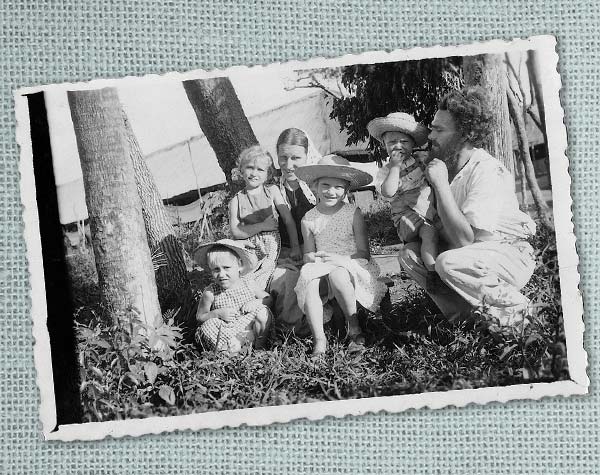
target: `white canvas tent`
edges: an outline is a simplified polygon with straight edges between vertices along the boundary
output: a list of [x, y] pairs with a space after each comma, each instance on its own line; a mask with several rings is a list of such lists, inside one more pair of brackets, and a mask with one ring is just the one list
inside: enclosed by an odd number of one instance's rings
[[[163, 199], [168, 199], [193, 190], [202, 190], [225, 182], [225, 177], [207, 140], [200, 130], [197, 119], [179, 83], [179, 95], [171, 94], [162, 99], [174, 102], [164, 115], [148, 116], [144, 108], [134, 103], [134, 99], [119, 90], [120, 96], [148, 165]], [[325, 154], [335, 150], [346, 149], [347, 134], [340, 131], [337, 122], [329, 118], [329, 107], [324, 93], [310, 90], [288, 94], [280, 93], [281, 97], [266, 110], [255, 103], [244, 103], [244, 95], [238, 94], [259, 143], [276, 157], [276, 141], [280, 132], [290, 126], [304, 129], [320, 153]], [[81, 170], [66, 93], [53, 93], [47, 97], [51, 140], [61, 223], [65, 224], [87, 219], [87, 212]], [[188, 222], [197, 220], [201, 214], [201, 200], [182, 207], [167, 207], [174, 221]], [[178, 137], [187, 132], [185, 138], [152, 151], [146, 152], [158, 138]], [[163, 128], [165, 123], [169, 123], [169, 131]], [[256, 113], [249, 115], [247, 108]]]

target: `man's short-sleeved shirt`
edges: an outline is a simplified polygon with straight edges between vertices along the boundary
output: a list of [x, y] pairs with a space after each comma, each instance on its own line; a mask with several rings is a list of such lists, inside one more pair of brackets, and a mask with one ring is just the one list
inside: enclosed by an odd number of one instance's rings
[[459, 208], [475, 231], [475, 241], [504, 240], [524, 239], [535, 234], [536, 227], [529, 215], [521, 211], [516, 197], [514, 180], [511, 174], [498, 160], [482, 149], [474, 149], [473, 154], [467, 163], [452, 180], [450, 187], [455, 200]]

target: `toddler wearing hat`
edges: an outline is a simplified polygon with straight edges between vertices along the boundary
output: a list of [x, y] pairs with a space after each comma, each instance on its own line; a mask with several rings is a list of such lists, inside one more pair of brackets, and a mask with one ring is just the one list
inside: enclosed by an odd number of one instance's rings
[[428, 285], [436, 283], [435, 264], [438, 253], [438, 237], [433, 222], [436, 215], [433, 192], [426, 180], [421, 164], [412, 154], [414, 147], [425, 145], [428, 137], [428, 129], [416, 121], [412, 115], [398, 112], [371, 120], [367, 126], [370, 135], [384, 145], [390, 160], [380, 171], [379, 182], [382, 196], [391, 200], [392, 219], [400, 239], [405, 243], [421, 240], [421, 257], [425, 266], [429, 272]]
[[271, 298], [269, 294], [258, 286], [254, 280], [243, 277], [254, 269], [256, 263], [252, 254], [245, 249], [241, 243], [227, 239], [201, 245], [194, 253], [194, 259], [204, 269], [211, 273], [213, 283], [204, 289], [197, 311], [197, 320], [200, 325], [196, 333], [196, 340], [198, 344], [210, 350], [226, 351], [232, 353], [238, 352], [246, 344], [253, 344], [257, 348], [262, 348], [265, 343], [268, 327], [272, 319], [270, 308]]

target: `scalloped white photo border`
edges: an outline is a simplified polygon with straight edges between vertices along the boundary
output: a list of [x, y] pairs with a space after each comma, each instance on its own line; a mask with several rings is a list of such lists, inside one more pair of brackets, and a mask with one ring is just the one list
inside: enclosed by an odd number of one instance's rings
[[[198, 71], [99, 80], [22, 88], [14, 93], [18, 143], [20, 147], [20, 183], [31, 292], [34, 345], [34, 359], [40, 396], [40, 419], [43, 438], [47, 440], [95, 440], [107, 437], [136, 436], [181, 430], [213, 429], [245, 425], [258, 426], [301, 419], [318, 420], [328, 416], [340, 417], [385, 411], [393, 413], [425, 407], [436, 409], [452, 406], [462, 407], [468, 404], [482, 404], [556, 396], [582, 395], [588, 393], [587, 354], [583, 345], [583, 302], [579, 287], [580, 280], [571, 207], [569, 164], [567, 156], [567, 134], [560, 99], [561, 84], [555, 38], [547, 35], [509, 41], [493, 41], [456, 46], [419, 47], [406, 50], [369, 52], [328, 59], [320, 58], [259, 66], [237, 66], [222, 70]], [[274, 406], [118, 421], [62, 425], [55, 429], [57, 423], [48, 330], [46, 325], [47, 315], [38, 212], [36, 199], [27, 101], [24, 95], [51, 89], [66, 90], [95, 89], [127, 84], [165, 81], [169, 82], [229, 75], [243, 71], [251, 78], [252, 74], [266, 70], [289, 73], [295, 70], [431, 58], [531, 50], [539, 51], [544, 69], [543, 85], [554, 216], [559, 266], [559, 272], [570, 380], [439, 392]]]

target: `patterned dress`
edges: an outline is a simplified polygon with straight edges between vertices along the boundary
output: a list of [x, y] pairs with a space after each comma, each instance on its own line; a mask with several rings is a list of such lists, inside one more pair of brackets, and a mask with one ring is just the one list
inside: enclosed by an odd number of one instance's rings
[[[253, 280], [258, 284], [259, 288], [264, 290], [268, 288], [275, 269], [281, 246], [281, 241], [279, 231], [260, 232], [246, 240], [252, 247], [248, 250], [254, 253], [257, 259], [258, 263], [251, 275]], [[248, 194], [245, 189], [237, 193], [238, 205], [238, 218], [241, 225], [250, 225], [260, 223], [270, 216], [274, 216], [277, 220], [278, 216], [271, 194], [271, 186], [262, 186], [261, 192], [257, 194]]]
[[[356, 207], [346, 202], [339, 211], [332, 215], [321, 214], [316, 207], [306, 213], [303, 222], [308, 225], [315, 238], [316, 250], [349, 256], [357, 252], [353, 229], [353, 219]], [[380, 271], [376, 264], [365, 259], [351, 259], [344, 267], [349, 273], [355, 290], [356, 300], [365, 308], [373, 312], [377, 311], [380, 303], [387, 289], [383, 283], [378, 280]], [[295, 288], [299, 307], [303, 310], [305, 302], [308, 284], [315, 279], [326, 276], [338, 266], [328, 263], [317, 262], [304, 264], [300, 272], [300, 276]], [[334, 297], [330, 287], [324, 301]]]
[[256, 305], [252, 311], [244, 313], [242, 309], [245, 304], [256, 299], [255, 292], [249, 285], [245, 277], [236, 288], [225, 289], [214, 283], [204, 289], [213, 293], [214, 299], [211, 310], [226, 308], [234, 308], [237, 312], [237, 318], [231, 322], [226, 322], [218, 318], [212, 318], [203, 323], [196, 332], [196, 341], [207, 349], [212, 350], [238, 352], [244, 344], [252, 344], [255, 338], [253, 323], [258, 315], [271, 316], [270, 310], [265, 305]]

